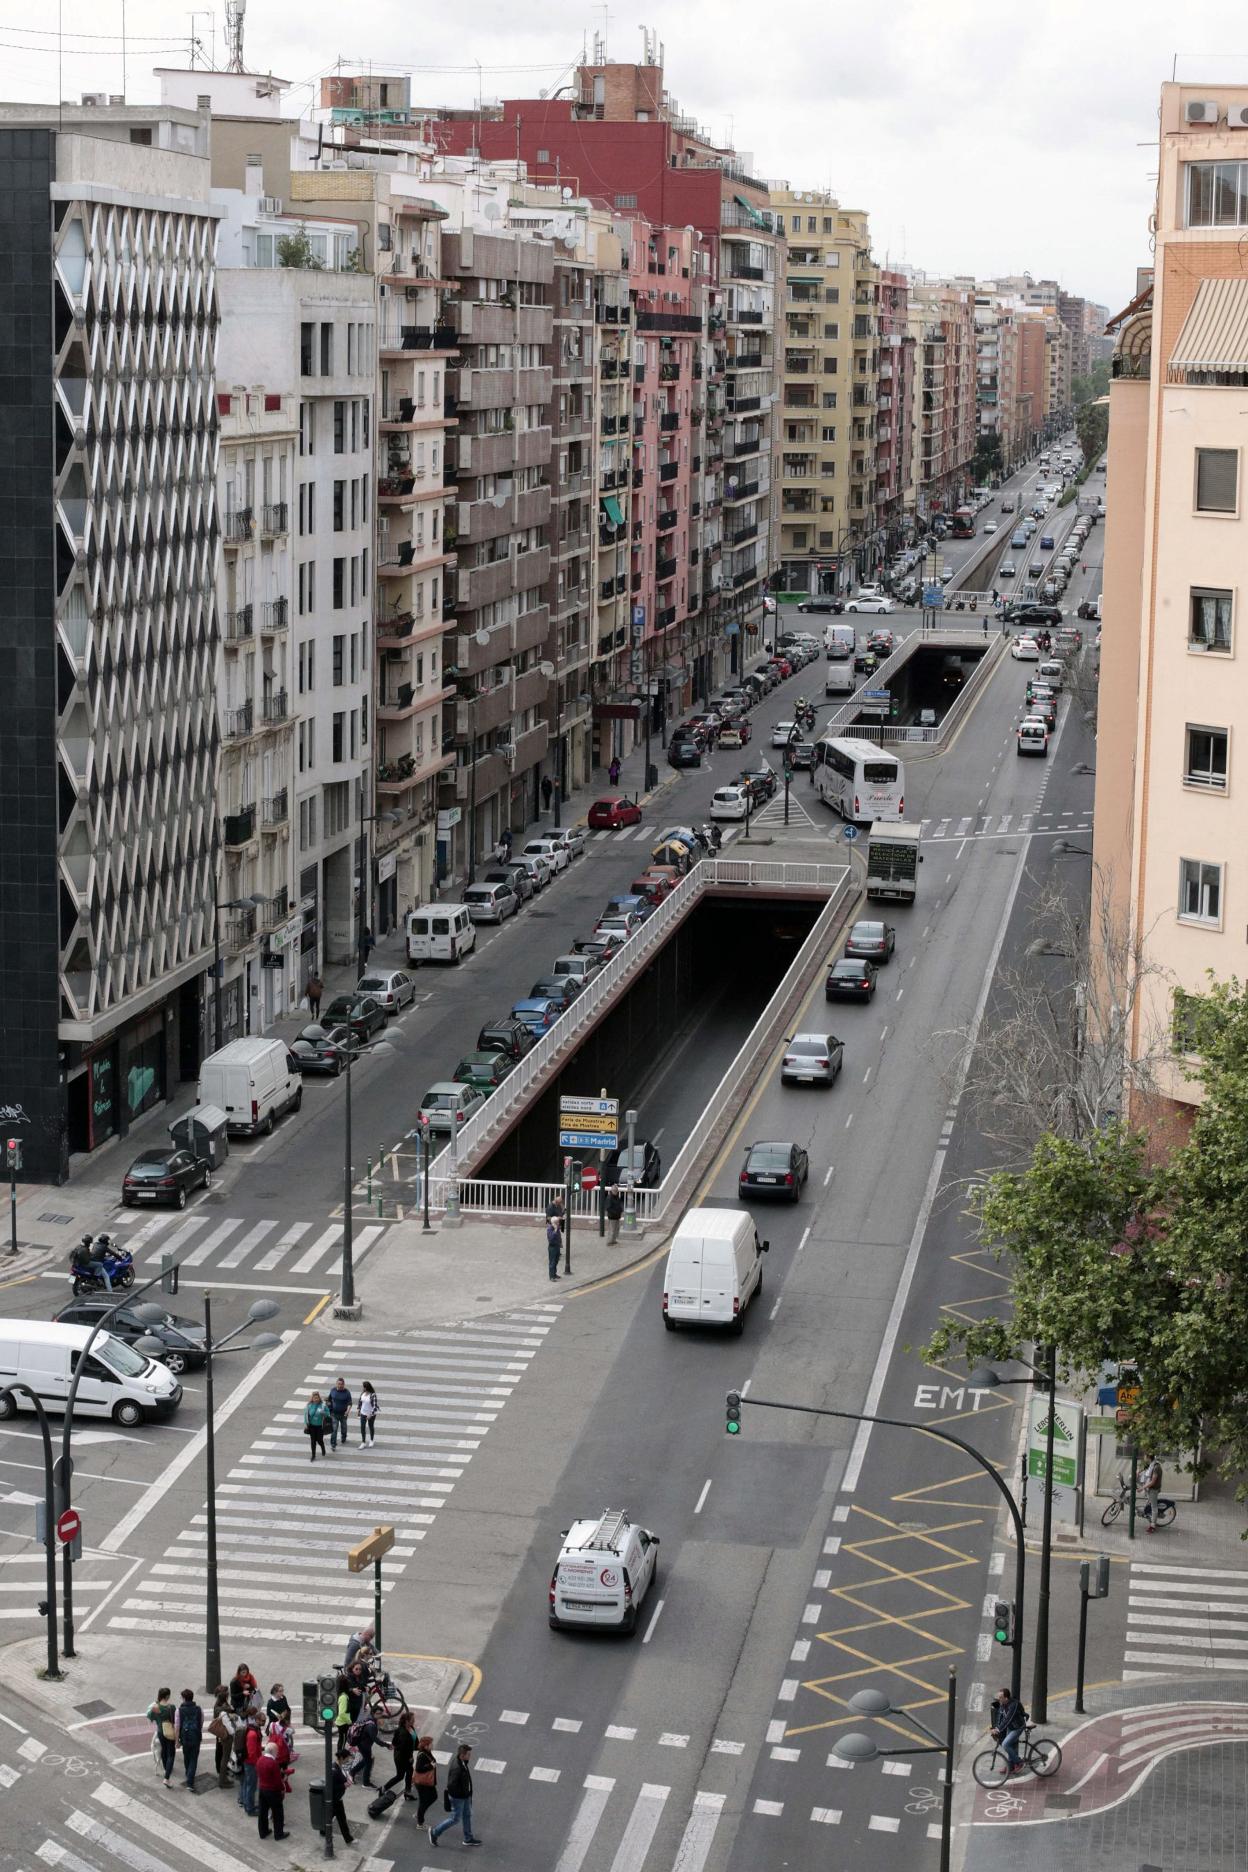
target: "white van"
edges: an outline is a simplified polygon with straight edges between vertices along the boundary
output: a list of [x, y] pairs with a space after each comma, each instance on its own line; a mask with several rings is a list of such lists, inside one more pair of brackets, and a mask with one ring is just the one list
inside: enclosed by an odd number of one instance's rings
[[553, 1630], [572, 1625], [616, 1627], [631, 1633], [636, 1627], [639, 1605], [657, 1576], [658, 1536], [633, 1524], [624, 1510], [608, 1510], [598, 1518], [578, 1520], [562, 1533], [563, 1544], [551, 1578], [549, 1590], [549, 1624]]
[[1061, 659], [1051, 659], [1040, 663], [1035, 676], [1036, 681], [1046, 683], [1054, 690], [1059, 692], [1063, 689], [1065, 666]]
[[271, 1134], [277, 1117], [301, 1109], [303, 1080], [289, 1068], [286, 1045], [278, 1039], [254, 1037], [235, 1040], [201, 1062], [197, 1093], [198, 1105], [214, 1105], [226, 1113], [228, 1133], [234, 1135]]
[[443, 903], [410, 912], [407, 917], [406, 936], [408, 961], [414, 964], [426, 962], [459, 962], [475, 948], [476, 940], [475, 928], [466, 905], [462, 903]]
[[856, 646], [856, 632], [854, 626], [834, 623], [827, 626], [824, 637], [824, 647], [826, 656], [829, 661], [842, 661], [849, 658], [852, 662]]
[[696, 1207], [684, 1215], [672, 1239], [664, 1280], [662, 1307], [665, 1328], [672, 1331], [677, 1324], [701, 1324], [728, 1327], [742, 1333], [746, 1308], [762, 1288], [762, 1254], [768, 1251], [769, 1242], [759, 1240], [751, 1215], [741, 1210]]
[[1017, 752], [1020, 757], [1026, 755], [1047, 758], [1049, 739], [1048, 730], [1044, 720], [1038, 717], [1026, 717], [1020, 722], [1017, 732]]
[[[96, 1334], [75, 1398], [75, 1416], [104, 1416], [126, 1427], [172, 1415], [182, 1399], [182, 1386], [164, 1364], [144, 1356], [107, 1331]], [[0, 1320], [0, 1390], [17, 1380], [30, 1386], [48, 1412], [64, 1412], [71, 1383], [92, 1330], [89, 1326], [21, 1319]], [[32, 1410], [30, 1399], [19, 1391], [0, 1398], [0, 1419], [12, 1417], [17, 1410]]]
[[840, 661], [828, 661], [825, 671], [825, 696], [853, 694], [855, 687], [855, 675], [852, 656]]

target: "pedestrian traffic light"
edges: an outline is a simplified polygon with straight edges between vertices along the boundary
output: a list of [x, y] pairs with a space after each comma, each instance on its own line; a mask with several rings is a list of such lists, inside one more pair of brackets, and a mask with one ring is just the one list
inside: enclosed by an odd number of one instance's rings
[[168, 1295], [177, 1295], [179, 1288], [179, 1266], [173, 1253], [166, 1252], [161, 1255], [161, 1290]]
[[22, 1170], [22, 1142], [20, 1138], [10, 1137], [5, 1140], [5, 1159], [6, 1167], [11, 1173]]
[[727, 1394], [726, 1407], [726, 1434], [734, 1436], [740, 1434], [741, 1397], [738, 1392], [732, 1391]]
[[337, 1703], [337, 1678], [334, 1672], [319, 1674], [317, 1686], [319, 1706], [318, 1714], [320, 1721], [329, 1722], [334, 1720]]
[[1108, 1555], [1100, 1555], [1095, 1563], [1085, 1561], [1080, 1564], [1080, 1590], [1084, 1597], [1100, 1599], [1109, 1597], [1110, 1577], [1110, 1561]]
[[321, 1721], [320, 1710], [320, 1700], [317, 1681], [304, 1681], [302, 1685], [302, 1717], [304, 1726], [315, 1730]]
[[994, 1629], [994, 1641], [1001, 1646], [1011, 1646], [1015, 1643], [1014, 1624], [1014, 1606], [1012, 1602], [998, 1599], [994, 1605], [993, 1625]]

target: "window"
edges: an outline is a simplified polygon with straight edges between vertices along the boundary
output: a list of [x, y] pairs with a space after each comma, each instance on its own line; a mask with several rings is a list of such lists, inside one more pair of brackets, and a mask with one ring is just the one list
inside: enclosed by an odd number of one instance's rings
[[1234, 449], [1210, 449], [1196, 448], [1196, 492], [1195, 503], [1197, 512], [1235, 514], [1237, 505], [1237, 471], [1238, 451]]
[[825, 339], [834, 341], [839, 340], [839, 322], [832, 322], [824, 321], [823, 334]]
[[310, 322], [302, 322], [300, 329], [300, 368], [302, 376], [310, 376], [314, 374], [314, 325]]
[[1180, 874], [1179, 918], [1184, 921], [1215, 925], [1221, 921], [1221, 865], [1190, 859], [1180, 859]]
[[1186, 748], [1183, 779], [1185, 785], [1225, 791], [1227, 784], [1229, 735], [1227, 730], [1188, 724], [1186, 728]]
[[332, 717], [332, 735], [331, 758], [335, 763], [341, 762], [344, 757], [344, 735], [345, 713], [340, 711], [334, 713]]
[[824, 235], [830, 235], [834, 233], [834, 223], [832, 217], [826, 216], [822, 218], [822, 231]]
[[1213, 163], [1192, 163], [1187, 166], [1187, 223], [1188, 227], [1241, 226], [1248, 225], [1248, 164], [1232, 161]]
[[299, 413], [299, 455], [311, 457], [314, 452], [315, 406], [308, 402], [301, 402]]
[[836, 425], [821, 425], [821, 441], [835, 444], [836, 438]]
[[333, 686], [342, 686], [344, 679], [344, 660], [345, 634], [334, 634], [332, 641], [332, 680]]
[[304, 851], [309, 850], [317, 844], [317, 801], [315, 795], [300, 802], [299, 810], [300, 832], [300, 849]]
[[328, 322], [322, 322], [320, 326], [320, 375], [326, 377], [332, 375], [333, 367], [333, 324]]
[[840, 262], [840, 256], [839, 252], [833, 251], [826, 254], [826, 264], [829, 269], [835, 269], [839, 268]]
[[360, 676], [358, 671], [360, 634], [357, 630], [350, 633], [350, 634], [349, 645], [349, 656], [350, 678], [352, 683], [356, 682]]
[[[637, 205], [637, 197], [635, 193], [617, 193], [614, 198], [614, 204], [617, 209], [635, 209]], [[542, 155], [539, 151], [539, 162]]]
[[349, 782], [343, 781], [326, 785], [323, 790], [325, 836], [329, 838], [350, 828], [351, 822], [351, 790]]
[[1198, 1053], [1199, 1028], [1200, 1014], [1203, 998], [1179, 988], [1174, 991], [1171, 1025], [1171, 1042], [1174, 1053], [1191, 1056]]
[[343, 399], [334, 400], [333, 409], [333, 453], [338, 454], [343, 453], [345, 444], [346, 404]]
[[342, 532], [344, 525], [344, 506], [345, 484], [344, 480], [335, 480], [333, 487], [333, 531]]
[[1207, 588], [1194, 588], [1190, 595], [1188, 648], [1195, 651], [1229, 653], [1232, 647], [1232, 591]]
[[332, 603], [334, 609], [342, 609], [344, 604], [345, 568], [345, 557], [339, 556], [334, 558], [332, 568], [332, 580], [333, 592]]

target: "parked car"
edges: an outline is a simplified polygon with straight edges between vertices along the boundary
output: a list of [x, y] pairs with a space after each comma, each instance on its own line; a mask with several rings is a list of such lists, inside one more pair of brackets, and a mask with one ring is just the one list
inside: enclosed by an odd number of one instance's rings
[[584, 987], [601, 971], [602, 964], [596, 957], [578, 953], [568, 953], [555, 958], [552, 967], [552, 973], [557, 977], [566, 975]]
[[685, 738], [673, 738], [669, 744], [667, 755], [668, 764], [677, 769], [702, 767], [702, 749], [695, 738], [691, 735]]
[[644, 871], [638, 878], [634, 879], [630, 887], [632, 893], [646, 897], [657, 907], [672, 891], [676, 880], [664, 870], [655, 867]]
[[532, 999], [544, 998], [561, 1002], [564, 1007], [570, 1006], [574, 1000], [578, 998], [582, 991], [582, 984], [565, 973], [556, 975], [553, 972], [532, 984], [529, 993]]
[[592, 829], [612, 830], [640, 823], [642, 812], [636, 801], [622, 794], [612, 794], [601, 797], [590, 806], [587, 816], [588, 825]]
[[809, 1173], [809, 1158], [805, 1149], [793, 1141], [756, 1141], [745, 1148], [745, 1160], [739, 1175], [739, 1192], [741, 1196], [772, 1196], [798, 1202]]
[[880, 921], [868, 920], [854, 922], [845, 945], [844, 954], [847, 958], [870, 961], [878, 966], [887, 963], [892, 957], [895, 947], [895, 927]]
[[[533, 895], [539, 892], [550, 882], [554, 874], [550, 863], [543, 857], [523, 854], [504, 863], [499, 869], [514, 875], [522, 871], [527, 878]], [[517, 894], [522, 895], [521, 889], [517, 886]]]
[[574, 859], [583, 853], [587, 844], [587, 834], [585, 828], [578, 824], [565, 827], [554, 828], [547, 834], [550, 838], [562, 841], [568, 850], [570, 858]]
[[479, 882], [486, 884], [507, 885], [513, 890], [521, 906], [535, 895], [536, 886], [533, 878], [522, 865], [506, 863], [482, 873]]
[[825, 1001], [848, 999], [869, 1001], [873, 998], [876, 985], [876, 970], [871, 962], [842, 957], [831, 965], [825, 980]]
[[522, 849], [522, 854], [544, 858], [556, 875], [566, 869], [571, 861], [571, 854], [560, 840], [547, 836], [542, 836], [529, 839]]
[[839, 1039], [829, 1033], [797, 1033], [787, 1043], [781, 1066], [781, 1084], [802, 1083], [833, 1085], [843, 1068], [844, 1046]]
[[573, 947], [575, 951], [597, 962], [601, 968], [614, 957], [622, 947], [625, 938], [615, 934], [605, 934], [599, 935], [595, 933], [589, 937], [574, 939]]
[[646, 921], [653, 914], [655, 906], [644, 893], [630, 893], [619, 894], [609, 899], [603, 913], [604, 917], [620, 915], [632, 915], [642, 922]]
[[601, 917], [595, 926], [594, 935], [610, 935], [620, 943], [626, 942], [641, 926], [642, 920], [631, 914], [623, 913], [618, 915]]
[[123, 1176], [121, 1195], [122, 1205], [170, 1203], [179, 1209], [185, 1209], [190, 1193], [201, 1188], [207, 1190], [211, 1184], [211, 1165], [186, 1149], [152, 1149], [139, 1154]]
[[491, 1050], [473, 1052], [465, 1055], [456, 1065], [453, 1075], [453, 1083], [473, 1087], [488, 1094], [499, 1086], [514, 1069], [517, 1062], [506, 1052]]
[[566, 1009], [563, 998], [554, 999], [546, 996], [523, 998], [512, 1005], [511, 1016], [529, 1028], [538, 1037], [551, 1028]]
[[[165, 1349], [157, 1356], [172, 1374], [204, 1366], [206, 1356], [205, 1333], [202, 1322], [166, 1313], [153, 1322], [140, 1317], [137, 1306], [128, 1304], [115, 1311], [116, 1296], [79, 1297], [61, 1309], [54, 1317], [57, 1323], [93, 1327], [108, 1313], [107, 1334], [129, 1345], [148, 1335], [160, 1340]], [[144, 1308], [153, 1304], [150, 1294]]]
[[485, 1101], [486, 1095], [479, 1087], [452, 1081], [435, 1082], [426, 1092], [420, 1106], [421, 1119], [431, 1131], [451, 1133], [452, 1129], [463, 1125]]
[[718, 788], [712, 797], [709, 812], [712, 820], [740, 821], [746, 819], [749, 808], [750, 796], [746, 788], [739, 784]]
[[510, 879], [504, 882], [480, 882], [465, 888], [463, 898], [474, 924], [500, 924], [520, 909], [520, 899]]
[[361, 1043], [348, 1025], [342, 1024], [330, 1027], [322, 1023], [311, 1023], [290, 1043], [287, 1050], [294, 1070], [305, 1073], [338, 1076], [344, 1067], [348, 1053], [357, 1054]]
[[625, 1144], [608, 1156], [602, 1170], [602, 1183], [607, 1186], [613, 1185], [643, 1187], [657, 1187], [661, 1180], [662, 1169], [660, 1153], [654, 1144], [648, 1140], [636, 1138], [631, 1149]]
[[335, 997], [322, 1012], [322, 1025], [327, 1026], [346, 1024], [361, 1042], [365, 1042], [384, 1029], [386, 1022], [386, 1013], [382, 1003], [371, 995], [361, 994], [342, 994]]
[[528, 1025], [510, 1016], [486, 1022], [478, 1033], [477, 1048], [482, 1051], [496, 1051], [505, 1053], [518, 1063], [534, 1044], [534, 1036]]
[[411, 976], [401, 970], [371, 972], [361, 977], [356, 986], [356, 995], [368, 995], [380, 1002], [387, 1015], [396, 1014], [415, 1000], [416, 985]]

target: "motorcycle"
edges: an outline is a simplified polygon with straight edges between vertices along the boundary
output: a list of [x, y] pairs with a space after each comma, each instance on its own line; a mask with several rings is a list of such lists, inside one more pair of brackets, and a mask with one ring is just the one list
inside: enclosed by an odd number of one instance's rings
[[718, 853], [722, 844], [722, 830], [717, 822], [705, 822], [700, 829], [700, 836], [708, 850], [710, 854]]
[[134, 1272], [132, 1256], [129, 1250], [119, 1246], [105, 1233], [96, 1238], [86, 1234], [71, 1256], [72, 1291], [75, 1297], [85, 1293], [100, 1291], [112, 1292], [127, 1289], [133, 1284]]

